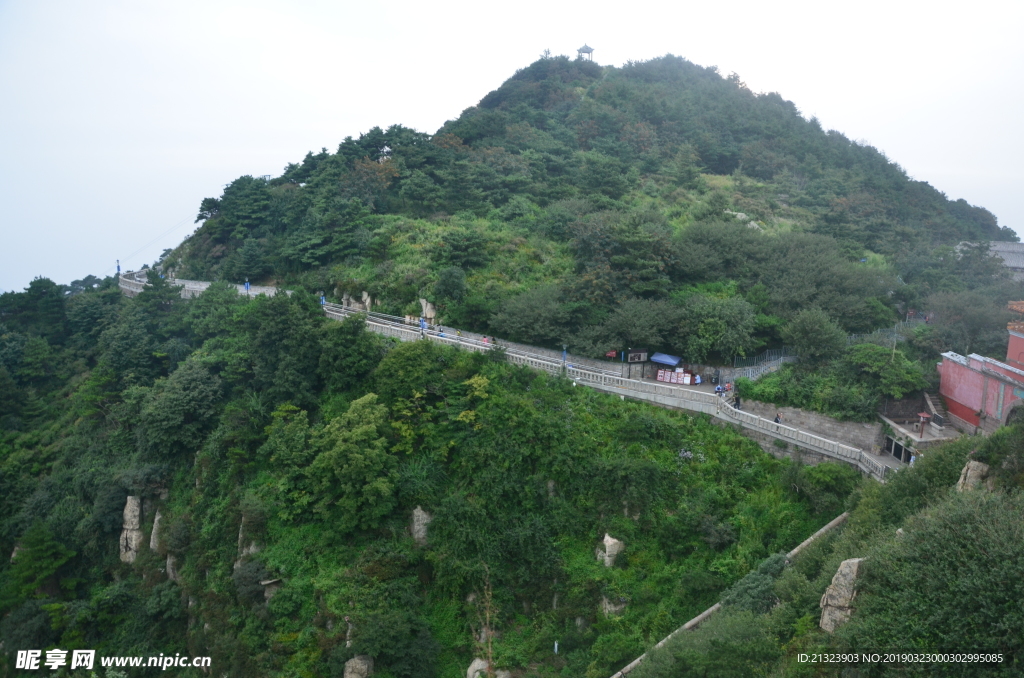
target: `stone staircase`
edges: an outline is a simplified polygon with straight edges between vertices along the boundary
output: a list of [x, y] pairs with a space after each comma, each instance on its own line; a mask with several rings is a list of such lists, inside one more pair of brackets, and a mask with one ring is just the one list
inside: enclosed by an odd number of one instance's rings
[[949, 421], [948, 414], [944, 401], [939, 394], [932, 392], [924, 392], [924, 398], [929, 411], [933, 416], [932, 422], [939, 428], [943, 428]]

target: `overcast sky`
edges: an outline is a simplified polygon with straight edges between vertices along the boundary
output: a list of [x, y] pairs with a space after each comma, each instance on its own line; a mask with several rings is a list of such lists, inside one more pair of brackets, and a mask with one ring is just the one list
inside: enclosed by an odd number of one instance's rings
[[825, 126], [878, 147], [916, 179], [993, 211], [1001, 222], [1024, 234], [1024, 209], [1019, 188], [1024, 180], [1024, 40], [1024, 3], [1011, 1], [935, 2], [682, 2], [465, 2], [279, 1], [0, 0], [0, 290], [21, 289], [40, 274], [63, 284], [88, 274], [111, 275], [117, 258], [127, 270], [152, 261], [191, 232], [199, 202], [242, 174], [280, 174], [286, 164], [324, 146], [333, 151], [345, 136], [396, 123], [431, 133], [544, 52], [573, 55], [584, 42], [595, 48], [594, 60], [612, 66], [671, 53], [739, 75], [753, 91], [777, 91]]

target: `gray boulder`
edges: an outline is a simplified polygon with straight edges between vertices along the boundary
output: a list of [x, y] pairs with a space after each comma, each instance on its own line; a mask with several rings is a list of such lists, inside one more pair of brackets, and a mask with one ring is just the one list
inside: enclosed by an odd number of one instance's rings
[[134, 563], [144, 539], [141, 527], [142, 499], [138, 496], [128, 496], [123, 513], [123, 527], [119, 543], [119, 557], [122, 562]]
[[[488, 678], [489, 661], [481, 658], [475, 658], [467, 670], [466, 674], [467, 678]], [[494, 672], [495, 678], [511, 678], [511, 672], [506, 670], [499, 669]]]
[[412, 511], [411, 530], [413, 538], [417, 545], [422, 546], [427, 546], [428, 534], [428, 525], [433, 519], [432, 515], [424, 510], [419, 505]]
[[344, 678], [367, 678], [372, 675], [374, 663], [373, 658], [367, 655], [358, 655], [346, 661], [344, 672]]
[[990, 468], [988, 465], [977, 461], [972, 460], [967, 462], [961, 473], [961, 475], [956, 487], [957, 491], [961, 492], [978, 488], [987, 476]]
[[840, 565], [829, 586], [821, 598], [820, 605], [822, 612], [819, 626], [826, 632], [831, 633], [850, 618], [852, 611], [851, 604], [856, 595], [855, 585], [858, 577], [860, 564], [864, 559], [860, 557], [843, 561]]
[[612, 567], [618, 554], [620, 554], [625, 548], [625, 543], [612, 537], [606, 532], [603, 541], [603, 548], [599, 546], [595, 550], [595, 556], [597, 560], [603, 561], [606, 567]]
[[162, 519], [161, 511], [157, 509], [155, 516], [150, 538], [149, 548], [154, 552], [158, 550], [160, 542], [160, 531]]
[[611, 600], [603, 595], [600, 604], [602, 612], [607, 616], [619, 615], [627, 608], [627, 602], [622, 600]]

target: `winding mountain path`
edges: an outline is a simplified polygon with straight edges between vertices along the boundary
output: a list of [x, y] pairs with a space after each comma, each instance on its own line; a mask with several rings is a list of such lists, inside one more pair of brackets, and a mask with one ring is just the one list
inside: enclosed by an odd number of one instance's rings
[[[414, 325], [410, 326], [405, 319], [328, 303], [323, 306], [328, 318], [340, 321], [352, 315], [364, 314], [367, 330], [403, 341], [428, 340], [473, 351], [504, 350], [508, 362], [555, 374], [563, 374], [577, 384], [585, 385], [598, 390], [666, 407], [704, 413], [716, 419], [820, 455], [852, 465], [864, 473], [884, 482], [888, 467], [877, 456], [860, 449], [831, 440], [730, 407], [724, 398], [703, 391], [621, 377], [620, 371], [607, 369], [608, 363], [569, 356], [564, 360], [556, 351], [506, 342], [484, 341], [482, 336], [469, 332], [433, 328], [422, 330]], [[133, 297], [145, 288], [145, 272], [126, 272], [119, 277], [119, 285], [126, 294]], [[170, 278], [169, 283], [182, 287], [182, 297], [196, 297], [212, 283]], [[276, 288], [251, 286], [248, 295], [275, 294]], [[246, 293], [244, 286], [236, 285], [242, 295]]]

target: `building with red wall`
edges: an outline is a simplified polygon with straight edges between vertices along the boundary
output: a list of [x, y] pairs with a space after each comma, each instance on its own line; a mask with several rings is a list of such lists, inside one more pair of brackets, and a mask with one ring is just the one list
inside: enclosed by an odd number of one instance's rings
[[[938, 366], [941, 380], [940, 391], [953, 424], [958, 427], [969, 432], [991, 432], [1008, 422], [1011, 417], [1024, 416], [1024, 322], [1011, 322], [1008, 326], [1009, 339], [1007, 351], [1006, 363], [975, 354], [966, 357], [953, 352], [942, 353], [943, 360]], [[1024, 302], [1011, 302], [1010, 309], [1024, 313]]]

